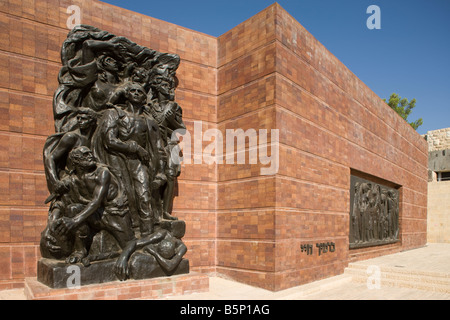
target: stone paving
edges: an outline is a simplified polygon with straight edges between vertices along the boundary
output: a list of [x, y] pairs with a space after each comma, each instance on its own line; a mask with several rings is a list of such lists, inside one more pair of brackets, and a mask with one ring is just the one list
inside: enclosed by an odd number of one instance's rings
[[185, 296], [170, 297], [169, 299], [182, 300], [247, 300], [251, 299], [284, 300], [294, 300], [298, 299], [307, 300], [450, 300], [450, 264], [450, 244], [429, 244], [422, 248], [415, 249], [358, 262], [358, 266], [377, 266], [381, 269], [390, 268], [396, 268], [405, 273], [421, 273], [425, 275], [438, 275], [447, 279], [447, 284], [444, 292], [418, 289], [413, 282], [409, 288], [388, 286], [381, 283], [380, 287], [368, 286], [367, 281], [362, 283], [353, 281], [352, 274], [346, 271], [344, 274], [304, 285], [277, 292], [270, 291], [215, 277], [210, 277], [210, 292]]
[[[450, 244], [428, 244], [425, 247], [358, 262], [357, 266], [376, 266], [384, 270], [401, 270], [401, 274], [408, 273], [421, 274], [427, 277], [438, 276], [445, 281], [438, 291], [429, 289], [419, 289], [412, 283], [410, 288], [382, 284], [378, 287], [370, 288], [366, 281], [353, 281], [351, 272], [344, 272], [344, 274], [304, 285], [276, 292], [254, 287], [218, 277], [210, 277], [210, 292], [179, 296], [173, 296], [165, 299], [172, 300], [450, 300]], [[25, 300], [23, 289], [0, 291], [0, 299], [7, 300]]]

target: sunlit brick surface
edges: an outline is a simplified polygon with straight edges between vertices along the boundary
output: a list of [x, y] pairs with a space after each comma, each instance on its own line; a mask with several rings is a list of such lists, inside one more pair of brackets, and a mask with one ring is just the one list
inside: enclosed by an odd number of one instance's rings
[[[180, 54], [181, 63], [177, 73], [179, 81], [175, 99], [183, 107], [183, 118], [192, 135], [196, 121], [202, 121], [202, 131], [218, 128], [225, 138], [226, 129], [279, 129], [279, 141], [272, 141], [279, 148], [279, 169], [275, 175], [261, 175], [262, 164], [230, 164], [225, 161], [225, 155], [236, 156], [234, 150], [223, 150], [223, 163], [196, 163], [201, 154], [192, 152], [191, 163], [183, 163], [174, 204], [174, 214], [187, 222], [185, 241], [192, 270], [207, 273], [217, 273], [250, 284], [272, 290], [279, 290], [342, 273], [349, 262], [422, 246], [426, 243], [427, 187], [427, 144], [419, 135], [278, 4], [271, 6], [217, 38], [97, 1], [78, 1], [10, 0], [0, 2], [0, 290], [23, 286], [25, 278], [36, 276], [36, 262], [39, 258], [40, 232], [45, 228], [48, 208], [43, 202], [48, 195], [42, 163], [42, 148], [47, 136], [53, 133], [52, 99], [60, 66], [60, 47], [67, 34], [67, 6], [74, 4], [80, 6], [83, 24], [92, 25], [158, 51]], [[400, 243], [371, 248], [348, 250], [350, 195], [350, 174], [356, 172], [400, 186]], [[318, 255], [316, 243], [335, 243], [335, 251]], [[309, 256], [300, 249], [302, 244], [313, 244], [314, 252]], [[202, 150], [211, 142], [203, 141]]]

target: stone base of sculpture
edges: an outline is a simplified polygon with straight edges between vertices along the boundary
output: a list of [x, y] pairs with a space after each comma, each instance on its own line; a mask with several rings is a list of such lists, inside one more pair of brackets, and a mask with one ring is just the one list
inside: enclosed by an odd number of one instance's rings
[[[82, 285], [86, 285], [111, 282], [119, 280], [114, 271], [114, 267], [117, 260], [111, 259], [92, 263], [88, 268], [80, 264], [69, 265], [62, 261], [43, 258], [38, 261], [37, 276], [38, 281], [54, 289], [61, 288], [70, 288]], [[189, 274], [189, 260], [183, 259], [175, 270], [168, 272], [161, 268], [161, 267], [154, 257], [141, 252], [137, 252], [132, 255], [129, 262], [130, 268], [130, 279], [138, 280], [184, 274]]]
[[195, 293], [203, 293], [209, 291], [209, 275], [196, 272], [191, 272], [187, 274], [174, 275], [169, 277], [159, 277], [150, 279], [121, 281], [115, 281], [104, 283], [87, 285], [79, 287], [63, 288], [52, 288], [38, 281], [36, 277], [32, 278], [25, 278], [25, 286], [24, 290], [27, 300], [137, 300], [162, 299], [166, 297], [183, 295], [184, 296]]
[[[181, 257], [177, 260], [175, 254], [184, 244], [176, 237], [183, 237], [185, 230], [185, 222], [181, 220], [163, 221], [159, 224], [156, 232], [148, 237], [148, 243], [140, 249], [132, 252], [125, 262], [126, 269], [125, 273], [118, 272], [119, 261], [123, 253], [112, 236], [106, 231], [101, 231], [94, 236], [87, 255], [81, 262], [70, 264], [64, 259], [43, 258], [38, 261], [37, 276], [38, 281], [52, 288], [68, 288], [114, 281], [132, 279], [136, 280], [170, 276], [189, 273], [189, 260]], [[159, 253], [160, 247], [164, 242], [173, 244], [173, 251], [170, 255], [174, 259], [164, 259]], [[141, 237], [137, 237], [136, 241], [146, 241]], [[177, 242], [180, 247], [175, 247]]]

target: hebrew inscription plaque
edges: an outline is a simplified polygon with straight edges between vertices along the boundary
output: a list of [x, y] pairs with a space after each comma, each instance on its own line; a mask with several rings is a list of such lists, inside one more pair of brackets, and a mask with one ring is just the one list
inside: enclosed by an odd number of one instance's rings
[[351, 181], [350, 198], [351, 202], [350, 207], [350, 231], [349, 240], [350, 248], [358, 248], [393, 243], [398, 241], [399, 231], [399, 193], [397, 189], [380, 184], [355, 176], [351, 176]]

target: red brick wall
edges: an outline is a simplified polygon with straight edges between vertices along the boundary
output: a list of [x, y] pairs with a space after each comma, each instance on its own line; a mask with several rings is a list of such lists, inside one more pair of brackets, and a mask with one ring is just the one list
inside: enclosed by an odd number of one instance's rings
[[[275, 231], [276, 176], [264, 176], [260, 174], [261, 165], [259, 161], [257, 165], [237, 164], [237, 154], [234, 166], [226, 163], [218, 165], [218, 179], [217, 272], [242, 282], [273, 289], [273, 275], [275, 270], [276, 256]], [[270, 7], [231, 30], [218, 38], [218, 102], [217, 117], [218, 127], [225, 137], [226, 129], [269, 129], [276, 129], [275, 86], [275, 28], [273, 16], [274, 7]], [[248, 141], [244, 152], [249, 153]]]
[[[177, 73], [180, 79], [179, 87], [176, 92], [177, 100], [183, 108], [185, 122], [190, 131], [195, 120], [201, 120], [205, 127], [216, 125], [216, 79], [217, 39], [210, 36], [97, 1], [6, 0], [0, 2], [0, 211], [0, 290], [23, 285], [24, 277], [36, 276], [36, 262], [40, 255], [38, 246], [41, 231], [45, 228], [48, 208], [43, 202], [48, 195], [42, 163], [42, 149], [47, 136], [54, 133], [52, 109], [52, 95], [58, 84], [57, 77], [60, 67], [60, 47], [69, 31], [65, 23], [70, 15], [66, 12], [69, 5], [78, 5], [81, 10], [81, 23], [91, 25], [118, 35], [125, 36], [139, 44], [159, 51], [180, 54], [181, 63]], [[213, 166], [201, 165], [184, 165], [178, 184], [178, 194], [175, 200], [174, 214], [187, 222], [185, 241], [189, 249], [188, 255], [193, 270], [214, 271], [215, 260], [216, 196], [216, 172]]]
[[[427, 146], [424, 140], [278, 4], [274, 4], [218, 38], [218, 128], [224, 132], [229, 128], [279, 128], [279, 172], [274, 176], [260, 176], [259, 166], [219, 165], [218, 184], [218, 197], [217, 271], [240, 281], [274, 290], [278, 290], [342, 273], [349, 261], [368, 258], [426, 245]], [[356, 250], [348, 250], [350, 195], [350, 175], [364, 172], [374, 179], [401, 186], [400, 243]], [[319, 256], [316, 243], [334, 242], [336, 250]], [[313, 244], [314, 252], [309, 256], [300, 249], [302, 244]]]
[[[339, 274], [347, 264], [347, 259], [355, 260], [425, 245], [426, 239], [427, 146], [425, 141], [405, 122], [284, 10], [277, 6], [276, 16], [277, 36], [277, 87], [276, 91], [277, 121], [280, 131], [281, 168], [277, 181], [277, 194], [281, 195], [277, 202], [278, 212], [285, 214], [287, 225], [277, 224], [282, 229], [296, 221], [304, 221], [307, 229], [287, 235], [286, 249], [280, 247], [280, 271], [288, 283], [280, 287], [304, 281], [297, 277], [305, 268], [312, 278], [321, 278], [332, 273]], [[400, 244], [348, 251], [349, 205], [349, 179], [357, 170], [401, 186], [400, 223], [401, 229]], [[310, 258], [311, 262], [303, 264], [298, 258], [298, 243], [308, 241], [313, 242], [336, 242], [336, 252]], [[295, 251], [291, 256], [283, 251]], [[310, 230], [311, 223], [317, 230]]]
[[[67, 7], [74, 3], [81, 8], [82, 22], [129, 38], [137, 43], [159, 51], [180, 54], [181, 63], [177, 74], [181, 82], [176, 92], [189, 133], [194, 134], [194, 121], [202, 121], [202, 130], [218, 129], [225, 135], [227, 129], [279, 129], [279, 169], [276, 175], [262, 175], [260, 169], [267, 166], [260, 164], [227, 164], [223, 153], [224, 164], [184, 164], [178, 183], [178, 193], [174, 202], [174, 214], [187, 222], [186, 241], [192, 270], [217, 273], [243, 282], [273, 290], [279, 290], [343, 272], [348, 262], [421, 246], [426, 243], [427, 146], [425, 141], [281, 7], [274, 4], [218, 38], [213, 37], [97, 1], [78, 1], [8, 0], [0, 3], [0, 289], [22, 286], [24, 277], [35, 276], [40, 233], [46, 225], [47, 207], [42, 203], [48, 194], [46, 187], [41, 154], [44, 141], [53, 132], [52, 95], [57, 86], [57, 76], [60, 66], [59, 49], [67, 34]], [[359, 172], [401, 186], [400, 223], [401, 241], [397, 244], [354, 250], [348, 250], [350, 175]], [[319, 256], [315, 243], [335, 242], [336, 250]], [[300, 250], [302, 244], [313, 244], [314, 251], [311, 256]], [[193, 152], [191, 159], [200, 159], [201, 154]]]

